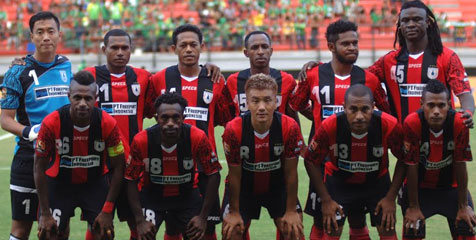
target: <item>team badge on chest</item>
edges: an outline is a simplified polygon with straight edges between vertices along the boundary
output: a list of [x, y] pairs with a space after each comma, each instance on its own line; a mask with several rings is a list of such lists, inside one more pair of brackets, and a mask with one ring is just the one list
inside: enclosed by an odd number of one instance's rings
[[377, 147], [373, 147], [373, 155], [378, 158], [383, 156], [384, 152], [383, 147], [381, 146]]
[[280, 156], [282, 153], [284, 149], [284, 146], [280, 145], [281, 146], [274, 146], [274, 152], [275, 156]]
[[430, 79], [436, 79], [438, 76], [438, 68], [435, 66], [429, 66], [428, 69], [427, 73], [427, 77]]
[[140, 84], [138, 83], [133, 83], [131, 86], [132, 91], [135, 96], [139, 96], [140, 94]]
[[97, 152], [101, 152], [104, 151], [105, 147], [105, 142], [101, 140], [95, 140], [94, 143], [94, 148]]
[[194, 167], [193, 159], [188, 159], [184, 158], [183, 161], [183, 167], [185, 170], [189, 170], [192, 169], [193, 165]]
[[210, 90], [205, 90], [203, 93], [203, 100], [206, 104], [210, 104], [213, 98], [213, 92], [209, 91]]

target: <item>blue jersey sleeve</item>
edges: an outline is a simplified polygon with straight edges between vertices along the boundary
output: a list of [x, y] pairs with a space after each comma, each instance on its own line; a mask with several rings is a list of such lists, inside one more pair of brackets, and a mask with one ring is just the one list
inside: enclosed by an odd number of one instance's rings
[[19, 100], [23, 93], [22, 85], [19, 78], [21, 74], [26, 67], [21, 65], [13, 65], [6, 73], [3, 82], [0, 86], [1, 92], [2, 92], [2, 96], [0, 100], [1, 108], [4, 109], [17, 109], [20, 104]]

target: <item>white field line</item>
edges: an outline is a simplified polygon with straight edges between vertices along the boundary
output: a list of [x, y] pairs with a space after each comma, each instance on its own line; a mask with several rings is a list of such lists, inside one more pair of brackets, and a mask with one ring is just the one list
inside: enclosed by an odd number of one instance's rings
[[10, 133], [5, 134], [0, 136], [0, 141], [7, 139], [11, 137], [14, 137], [14, 135]]

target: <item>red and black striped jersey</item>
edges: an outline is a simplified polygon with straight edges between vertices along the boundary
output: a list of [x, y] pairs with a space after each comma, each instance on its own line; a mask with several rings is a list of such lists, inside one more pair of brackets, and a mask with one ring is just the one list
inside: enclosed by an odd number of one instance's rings
[[437, 133], [431, 131], [426, 121], [422, 109], [408, 115], [404, 122], [404, 130], [405, 162], [410, 165], [420, 164], [418, 168], [419, 187], [424, 188], [438, 188], [457, 187], [456, 179], [454, 173], [453, 162], [463, 162], [472, 160], [472, 156], [469, 141], [469, 129], [466, 127], [460, 114], [452, 110], [449, 111], [443, 129]]
[[221, 79], [219, 83], [214, 84], [207, 75], [207, 70], [203, 67], [198, 77], [189, 78], [181, 75], [177, 65], [167, 68], [153, 75], [151, 79], [151, 87], [147, 97], [149, 102], [154, 102], [157, 97], [166, 92], [175, 92], [183, 96], [188, 102], [188, 107], [184, 110], [185, 123], [195, 126], [204, 131], [209, 138], [214, 150], [216, 150], [216, 145], [214, 137], [214, 127], [217, 125], [224, 125], [233, 118], [230, 112], [231, 102], [227, 101], [229, 97], [224, 96], [225, 92], [225, 86], [224, 79]]
[[109, 114], [97, 108], [93, 109], [90, 125], [88, 127], [80, 128], [73, 125], [69, 111], [71, 106], [68, 104], [48, 115], [43, 121], [37, 140], [36, 155], [50, 159], [46, 172], [46, 175], [59, 181], [67, 183], [77, 184], [86, 183], [108, 173], [108, 157], [114, 157], [124, 153], [123, 147], [119, 130], [116, 122]]
[[376, 76], [369, 72], [354, 65], [349, 76], [337, 76], [334, 72], [330, 63], [326, 63], [315, 67], [307, 71], [307, 79], [299, 83], [290, 101], [290, 106], [296, 111], [303, 111], [307, 106], [310, 99], [312, 101], [314, 121], [313, 124], [317, 129], [323, 120], [336, 113], [343, 111], [344, 98], [346, 90], [352, 85], [360, 83], [370, 88], [373, 94], [376, 105], [381, 111], [390, 112], [389, 105], [386, 99], [385, 92]]
[[302, 146], [303, 142], [299, 127], [294, 119], [275, 111], [273, 118], [273, 122], [269, 131], [264, 134], [259, 134], [255, 132], [251, 124], [251, 114], [247, 113], [242, 116], [237, 117], [227, 124], [223, 136], [224, 149], [227, 161], [229, 165], [242, 167], [242, 174], [241, 193], [248, 194], [257, 195], [273, 193], [282, 191], [285, 186], [285, 182], [283, 174], [284, 162], [288, 158], [298, 157]]
[[139, 187], [156, 187], [158, 195], [161, 191], [163, 197], [170, 197], [185, 194], [193, 188], [197, 188], [198, 180], [197, 167], [199, 163], [204, 173], [210, 175], [218, 172], [221, 167], [208, 139], [203, 131], [194, 126], [183, 124], [181, 131], [181, 137], [177, 144], [169, 148], [164, 147], [161, 143], [159, 124], [140, 132], [136, 135], [131, 146], [131, 162], [126, 166], [125, 175], [125, 179], [134, 180], [140, 179]]
[[388, 172], [388, 148], [392, 151], [393, 155], [399, 160], [403, 160], [403, 132], [401, 127], [396, 118], [386, 113], [374, 110], [369, 126], [368, 132], [364, 134], [359, 135], [352, 133], [346, 116], [344, 112], [337, 113], [324, 120], [311, 141], [305, 154], [305, 161], [309, 161], [316, 165], [321, 165], [325, 158], [329, 157], [330, 161], [325, 164], [325, 174], [340, 177], [347, 183], [352, 184], [362, 184], [373, 181], [387, 174]]
[[433, 55], [430, 50], [425, 50], [422, 54], [409, 55], [407, 51], [395, 50], [388, 53], [373, 64], [368, 70], [376, 75], [382, 83], [386, 86], [392, 113], [402, 124], [407, 115], [420, 109], [420, 100], [422, 91], [429, 79], [437, 79], [443, 83], [453, 94], [459, 95], [467, 92], [471, 92], [470, 85], [466, 75], [465, 70], [458, 56], [450, 49], [444, 47], [442, 53], [437, 56]]
[[[229, 76], [227, 80], [226, 86], [233, 102], [235, 111], [235, 116], [239, 116], [245, 113], [248, 109], [246, 102], [246, 96], [244, 87], [246, 82], [251, 75], [251, 71], [248, 67], [248, 69], [235, 73]], [[286, 107], [291, 96], [292, 92], [296, 86], [296, 81], [292, 75], [283, 71], [277, 70], [273, 68], [270, 68], [270, 76], [274, 78], [278, 86], [277, 97], [277, 110], [285, 115]]]
[[98, 96], [96, 106], [102, 109], [112, 116], [117, 121], [119, 129], [123, 138], [123, 142], [127, 159], [129, 152], [129, 147], [133, 138], [143, 127], [143, 117], [151, 118], [154, 112], [153, 105], [146, 105], [145, 98], [148, 87], [151, 74], [145, 70], [128, 66], [123, 74], [114, 74], [110, 73], [106, 66], [99, 66], [86, 68], [85, 70], [91, 72], [95, 78], [98, 86]]

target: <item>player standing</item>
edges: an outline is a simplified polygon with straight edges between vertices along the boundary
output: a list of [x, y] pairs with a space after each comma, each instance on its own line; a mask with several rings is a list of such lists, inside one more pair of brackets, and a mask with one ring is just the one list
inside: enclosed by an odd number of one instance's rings
[[247, 105], [250, 112], [236, 118], [227, 124], [223, 137], [224, 149], [229, 168], [228, 182], [229, 188], [224, 197], [224, 215], [222, 235], [224, 239], [241, 239], [244, 232], [248, 230], [251, 219], [259, 219], [261, 207], [266, 207], [276, 226], [286, 239], [300, 239], [303, 234], [302, 220], [296, 210], [298, 181], [297, 176], [297, 162], [303, 141], [298, 125], [292, 118], [275, 111], [277, 104], [277, 85], [275, 80], [268, 75], [260, 73], [252, 76], [247, 81], [244, 88], [246, 93]]
[[96, 237], [111, 239], [114, 235], [113, 223], [112, 223], [114, 203], [119, 192], [123, 176], [124, 161], [124, 151], [118, 127], [116, 121], [104, 111], [94, 107], [97, 88], [94, 78], [89, 72], [83, 71], [77, 73], [71, 81], [68, 93], [68, 97], [71, 103], [62, 107], [50, 114], [43, 120], [36, 144], [34, 167], [34, 177], [40, 205], [38, 228], [38, 239], [67, 239], [67, 229], [70, 217], [74, 215], [74, 211], [77, 206], [81, 208], [83, 218], [88, 221], [88, 228]]
[[[173, 93], [165, 93], [158, 98], [155, 104], [157, 111], [157, 124], [137, 134], [134, 138], [131, 148], [132, 160], [126, 170], [125, 178], [129, 180], [128, 185], [129, 201], [137, 223], [138, 239], [155, 239], [156, 232], [164, 220], [179, 231], [187, 239], [201, 239], [205, 234], [208, 216], [218, 195], [218, 190], [220, 179], [220, 166], [207, 137], [203, 131], [194, 126], [184, 123], [184, 114], [187, 104], [186, 100], [180, 95]], [[207, 188], [203, 200], [198, 187], [198, 164], [202, 167], [202, 172], [208, 176]], [[138, 192], [137, 181], [138, 180], [142, 191]]]
[[25, 65], [14, 65], [7, 72], [1, 87], [2, 91], [0, 123], [3, 129], [17, 136], [14, 156], [11, 169], [10, 190], [12, 209], [12, 226], [9, 240], [28, 239], [33, 221], [37, 220], [38, 202], [33, 175], [33, 165], [34, 149], [33, 145], [39, 131], [41, 122], [45, 116], [69, 102], [67, 94], [71, 76], [71, 62], [65, 57], [56, 54], [57, 45], [61, 38], [60, 25], [58, 18], [50, 12], [39, 12], [31, 17], [29, 21], [31, 35], [31, 39], [35, 46], [35, 51], [32, 55], [28, 55], [25, 60]]
[[453, 239], [475, 239], [473, 228], [476, 224], [476, 219], [471, 198], [467, 189], [468, 177], [466, 162], [473, 160], [469, 143], [469, 130], [465, 125], [460, 113], [451, 110], [450, 93], [446, 87], [438, 80], [430, 80], [422, 90], [421, 109], [409, 115], [404, 122], [404, 143], [406, 154], [405, 161], [408, 166], [407, 173], [407, 182], [403, 189], [403, 197], [399, 198], [404, 216], [404, 239], [420, 239], [425, 238], [425, 219], [437, 214], [446, 216]]
[[[214, 155], [216, 151], [216, 145], [214, 137], [214, 127], [217, 125], [225, 125], [232, 117], [230, 111], [232, 102], [226, 101], [230, 97], [223, 94], [226, 94], [223, 78], [217, 84], [212, 81], [211, 77], [207, 75], [207, 69], [199, 65], [199, 60], [202, 49], [204, 46], [202, 33], [198, 27], [194, 25], [186, 24], [178, 27], [174, 30], [172, 38], [173, 42], [172, 49], [178, 57], [178, 65], [169, 67], [153, 75], [151, 81], [151, 87], [147, 97], [149, 102], [153, 102], [156, 97], [167, 92], [175, 92], [185, 98], [188, 103], [184, 113], [185, 123], [196, 126], [207, 134], [213, 148]], [[220, 211], [219, 200], [217, 196], [217, 200], [213, 208], [209, 217], [209, 222], [205, 239], [212, 240], [216, 239], [215, 224], [220, 223]], [[205, 194], [207, 178], [206, 174], [199, 174], [199, 185], [201, 194]], [[167, 225], [166, 238], [171, 239], [181, 239], [172, 230], [173, 226]]]
[[[355, 65], [359, 52], [357, 27], [354, 23], [344, 20], [338, 20], [327, 27], [326, 36], [329, 50], [332, 52], [332, 60], [328, 63], [322, 64], [307, 71], [307, 75], [306, 79], [301, 80], [290, 101], [291, 106], [295, 111], [300, 111], [306, 108], [310, 99], [312, 101], [314, 118], [313, 125], [310, 135], [310, 139], [314, 134], [314, 129], [318, 128], [323, 120], [336, 113], [343, 111], [344, 96], [346, 91], [350, 86], [358, 83], [364, 84], [371, 89], [377, 106], [381, 111], [388, 112], [390, 111], [383, 88], [375, 75]], [[365, 216], [355, 215], [349, 218], [350, 230], [350, 236], [368, 236], [368, 230], [365, 223]], [[312, 184], [310, 184], [308, 197], [305, 212], [315, 217], [318, 198]], [[313, 226], [311, 233], [311, 239], [317, 239], [322, 238], [322, 229], [316, 227], [318, 223]]]
[[[107, 64], [105, 65], [86, 68], [85, 70], [91, 72], [95, 78], [99, 90], [96, 105], [108, 113], [117, 121], [123, 142], [126, 159], [128, 159], [130, 146], [133, 138], [142, 129], [144, 117], [151, 118], [155, 111], [152, 106], [147, 105], [145, 100], [151, 74], [145, 70], [127, 65], [130, 59], [132, 44], [131, 36], [126, 32], [120, 29], [115, 29], [106, 33], [104, 37], [104, 45], [102, 49], [107, 59]], [[120, 221], [127, 221], [131, 232], [130, 239], [137, 239], [137, 235], [135, 228], [134, 218], [129, 206], [126, 194], [126, 186], [124, 186], [118, 198], [117, 205], [117, 213]], [[92, 238], [91, 232], [87, 232], [87, 239]]]
[[[325, 230], [324, 239], [339, 239], [346, 217], [362, 216], [370, 212], [372, 225], [377, 227], [381, 239], [396, 239], [395, 227], [395, 198], [404, 177], [403, 171], [395, 171], [394, 180], [391, 184], [388, 169], [388, 150], [390, 148], [399, 161], [403, 159], [403, 150], [402, 146], [403, 136], [402, 128], [396, 119], [390, 115], [379, 111], [374, 111], [373, 97], [370, 89], [361, 84], [353, 84], [345, 94], [344, 112], [340, 112], [331, 116], [322, 122], [311, 142], [305, 155], [305, 165], [310, 177], [311, 183], [317, 191], [320, 200], [314, 203], [316, 210], [314, 224]], [[322, 163], [327, 158], [331, 159], [325, 165], [325, 175], [323, 178], [321, 169]], [[357, 239], [367, 239], [365, 235]]]

